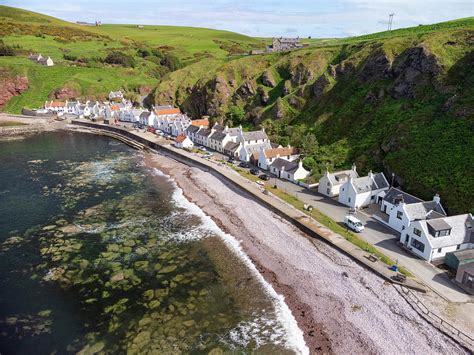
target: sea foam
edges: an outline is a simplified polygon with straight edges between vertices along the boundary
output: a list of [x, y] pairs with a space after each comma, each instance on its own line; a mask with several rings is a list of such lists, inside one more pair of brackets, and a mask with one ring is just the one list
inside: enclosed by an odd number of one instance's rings
[[[206, 229], [219, 236], [226, 246], [237, 255], [240, 260], [244, 263], [263, 287], [265, 292], [273, 302], [277, 318], [285, 333], [285, 346], [291, 350], [298, 354], [309, 354], [309, 349], [305, 343], [302, 330], [300, 329], [283, 296], [277, 293], [258, 271], [256, 267], [248, 256], [243, 250], [238, 240], [218, 227], [216, 223], [207, 215], [196, 204], [189, 201], [184, 195], [182, 190], [171, 177], [155, 168], [154, 173], [159, 176], [167, 178], [174, 186], [174, 191], [172, 197], [177, 207], [184, 209], [189, 213], [198, 216], [202, 221], [202, 229]], [[253, 328], [248, 324], [241, 324], [236, 328]], [[235, 335], [239, 329], [234, 329], [231, 333], [231, 337]]]

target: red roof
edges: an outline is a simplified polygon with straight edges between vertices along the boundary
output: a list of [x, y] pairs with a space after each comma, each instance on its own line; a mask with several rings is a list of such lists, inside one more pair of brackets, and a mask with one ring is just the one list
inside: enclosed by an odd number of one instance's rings
[[159, 109], [155, 110], [155, 114], [159, 116], [160, 115], [167, 115], [176, 114], [180, 114], [181, 112], [179, 108], [167, 108], [165, 109]]
[[48, 106], [49, 107], [62, 107], [66, 106], [66, 103], [65, 102], [55, 101], [51, 101]]
[[185, 142], [184, 141], [187, 137], [184, 135], [178, 135], [176, 138], [176, 142], [179, 143]]
[[191, 121], [191, 125], [199, 127], [199, 126], [203, 126], [208, 127], [209, 125], [209, 121], [206, 119], [199, 119], [197, 120], [193, 120]]

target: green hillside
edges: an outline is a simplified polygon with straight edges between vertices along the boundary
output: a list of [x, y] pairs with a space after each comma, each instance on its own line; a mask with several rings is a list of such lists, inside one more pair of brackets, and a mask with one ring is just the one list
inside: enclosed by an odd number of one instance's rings
[[471, 169], [474, 163], [474, 56], [473, 52], [474, 18], [468, 18], [436, 25], [418, 27], [356, 38], [313, 41], [314, 46], [289, 53], [249, 57], [224, 63], [198, 63], [167, 75], [158, 85], [155, 95], [155, 102], [176, 104], [195, 116], [207, 115], [234, 125], [241, 124], [247, 127], [264, 126], [274, 141], [300, 147], [306, 155], [304, 163], [313, 173], [312, 178], [315, 182], [326, 169], [332, 170], [346, 168], [355, 162], [363, 174], [370, 169], [395, 175], [395, 181], [408, 191], [427, 199], [439, 192], [450, 213], [474, 212], [471, 196], [474, 186]]
[[[0, 6], [0, 30], [1, 46], [15, 49], [16, 56], [0, 56], [0, 78], [5, 77], [10, 79], [18, 75], [28, 77], [29, 88], [25, 93], [10, 100], [3, 109], [10, 112], [20, 112], [22, 107], [37, 107], [55, 91], [66, 88], [75, 88], [71, 92], [76, 96], [95, 98], [104, 97], [108, 91], [122, 88], [129, 92], [129, 96], [137, 100], [139, 96], [156, 85], [163, 76], [170, 72], [205, 59], [225, 61], [248, 51], [266, 45], [260, 40], [232, 32], [198, 28], [163, 26], [144, 26], [140, 28], [134, 25], [103, 25], [99, 27], [82, 26], [30, 11], [4, 6]], [[50, 68], [40, 66], [26, 59], [29, 53], [40, 53], [53, 59], [56, 65]], [[108, 63], [107, 58], [112, 53], [120, 53], [125, 63], [113, 61]]]
[[[264, 48], [264, 41], [230, 32], [198, 28], [163, 26], [105, 25], [97, 27], [84, 27], [28, 11], [0, 6], [0, 48], [14, 56], [0, 56], [0, 80], [12, 83], [19, 77], [28, 79], [29, 89], [8, 100], [3, 110], [18, 113], [22, 107], [38, 107], [47, 97], [59, 92], [66, 97], [103, 97], [110, 90], [123, 88], [133, 100], [153, 89], [147, 100], [159, 104], [175, 104], [194, 117], [209, 115], [212, 120], [249, 128], [264, 126], [274, 142], [299, 146], [305, 155], [304, 165], [313, 172], [311, 178], [315, 182], [324, 171], [346, 168], [355, 162], [362, 174], [371, 169], [395, 175], [395, 182], [408, 191], [428, 200], [438, 192], [450, 213], [474, 212], [471, 198], [474, 185], [471, 168], [474, 164], [474, 19], [470, 18], [343, 39], [304, 39], [309, 46], [293, 52], [248, 56], [239, 55], [253, 48]], [[30, 51], [53, 57], [57, 65], [49, 68], [40, 66], [25, 58]]]

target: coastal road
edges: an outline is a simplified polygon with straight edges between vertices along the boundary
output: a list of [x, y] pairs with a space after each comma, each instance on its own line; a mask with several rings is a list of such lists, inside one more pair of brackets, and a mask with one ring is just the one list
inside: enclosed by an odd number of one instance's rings
[[[399, 233], [380, 223], [363, 210], [359, 210], [355, 216], [365, 224], [365, 230], [359, 234], [364, 240], [380, 249], [381, 251], [392, 259], [398, 261], [398, 264], [406, 268], [437, 293], [449, 301], [458, 303], [473, 302], [473, 297], [467, 294], [450, 280], [446, 272], [425, 261], [418, 258], [403, 249], [397, 244], [399, 237]], [[311, 189], [308, 189], [284, 180], [273, 178], [271, 184], [275, 179], [278, 188], [296, 197], [303, 202], [311, 205], [342, 225], [344, 218], [348, 212], [348, 207], [341, 204], [338, 201], [325, 196]]]

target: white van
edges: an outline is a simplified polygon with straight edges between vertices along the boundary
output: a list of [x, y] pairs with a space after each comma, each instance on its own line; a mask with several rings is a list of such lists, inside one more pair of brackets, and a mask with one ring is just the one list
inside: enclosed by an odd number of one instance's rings
[[347, 215], [344, 220], [345, 225], [351, 229], [356, 232], [360, 232], [364, 230], [364, 226], [360, 220], [351, 215]]

